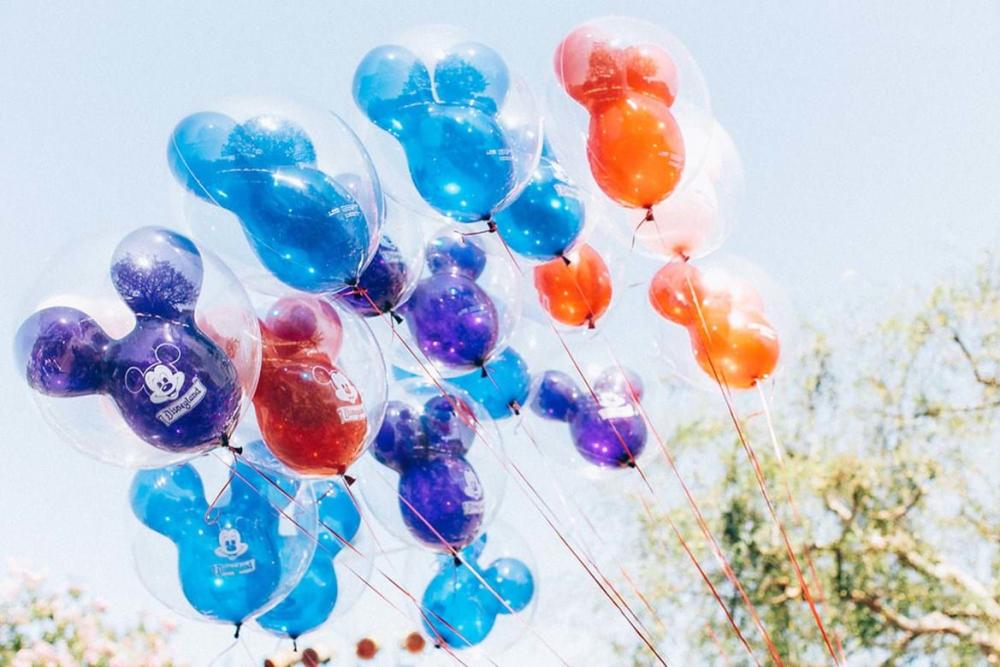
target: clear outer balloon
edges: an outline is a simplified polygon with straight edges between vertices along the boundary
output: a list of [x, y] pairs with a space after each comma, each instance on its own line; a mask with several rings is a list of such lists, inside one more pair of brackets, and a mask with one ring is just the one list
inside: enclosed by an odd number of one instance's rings
[[700, 169], [687, 187], [653, 207], [651, 219], [639, 221], [631, 217], [621, 218], [620, 235], [630, 242], [634, 240], [638, 250], [648, 255], [668, 259], [703, 257], [718, 249], [734, 230], [744, 195], [743, 169], [739, 154], [728, 132], [717, 122], [713, 122], [706, 137], [691, 131], [689, 141], [706, 146], [706, 157]]
[[420, 613], [415, 619], [436, 644], [496, 657], [527, 633], [537, 608], [539, 582], [532, 552], [526, 541], [507, 524], [498, 521], [490, 531], [459, 552], [459, 558], [413, 550], [406, 561], [406, 580], [409, 588], [421, 597]]
[[254, 290], [272, 293], [291, 288], [314, 293], [338, 290], [360, 275], [375, 253], [384, 212], [380, 183], [365, 149], [349, 127], [334, 114], [281, 101], [255, 100], [222, 100], [207, 105], [179, 121], [167, 143], [167, 161], [178, 187], [179, 214], [194, 237], [217, 251], [230, 263], [241, 280]]
[[605, 261], [592, 246], [584, 244], [562, 259], [551, 260], [534, 268], [534, 283], [538, 299], [543, 308], [559, 323], [573, 327], [595, 328], [597, 320], [605, 313], [611, 302], [613, 291], [612, 276]]
[[[686, 333], [687, 346], [674, 327], [661, 331], [658, 341], [664, 357], [673, 360], [675, 373], [701, 387], [716, 390], [718, 381], [733, 389], [748, 389], [775, 374], [784, 346], [778, 332], [792, 329], [786, 297], [760, 270], [745, 262], [721, 257], [702, 266], [681, 262], [668, 263], [657, 272], [649, 286], [649, 300], [654, 309], [669, 322], [681, 326]], [[764, 290], [764, 298], [757, 286]]]
[[[358, 540], [362, 527], [361, 514], [342, 481], [323, 481], [311, 482], [318, 524], [316, 549], [306, 571], [298, 583], [277, 606], [256, 619], [261, 627], [275, 635], [293, 640], [320, 627], [330, 619], [334, 612], [344, 610], [353, 600], [344, 595], [343, 584], [350, 585], [355, 576], [346, 571], [338, 573], [336, 566], [345, 559], [358, 560]], [[359, 576], [366, 577], [371, 569], [371, 556], [362, 559], [361, 569], [352, 563], [351, 569]]]
[[376, 317], [393, 313], [408, 300], [422, 274], [424, 265], [424, 240], [423, 229], [427, 224], [427, 220], [388, 199], [386, 203], [386, 217], [381, 232], [378, 248], [370, 263], [358, 277], [355, 284], [336, 293], [336, 297], [363, 317]]
[[573, 377], [560, 371], [546, 371], [539, 379], [531, 406], [535, 413], [547, 419], [565, 422], [569, 425], [571, 438], [577, 451], [583, 459], [594, 465], [609, 468], [635, 467], [636, 461], [645, 449], [647, 441], [646, 424], [638, 407], [643, 391], [642, 382], [637, 373], [615, 366], [604, 371], [593, 380], [588, 380], [590, 387], [581, 387]]
[[571, 183], [546, 141], [539, 163], [526, 187], [512, 204], [494, 217], [498, 232], [510, 250], [530, 260], [546, 261], [563, 257], [575, 247], [584, 231], [586, 220], [585, 198], [582, 192]]
[[[260, 360], [259, 334], [249, 301], [237, 281], [216, 258], [204, 254], [186, 238], [167, 229], [144, 227], [118, 240], [106, 237], [83, 242], [57, 253], [44, 267], [39, 282], [26, 299], [23, 311], [33, 313], [22, 323], [15, 340], [15, 365], [23, 373], [45, 418], [69, 443], [104, 461], [128, 467], [155, 466], [188, 458], [227, 441], [255, 388]], [[232, 345], [226, 350], [206, 335], [210, 327], [227, 332]]]
[[502, 441], [496, 427], [483, 409], [457, 387], [445, 384], [446, 395], [433, 383], [415, 378], [396, 382], [391, 387], [385, 419], [364, 466], [359, 461], [358, 478], [362, 496], [376, 518], [394, 535], [427, 548], [448, 553], [468, 545], [488, 527], [503, 496], [507, 477], [498, 461], [504, 458]]
[[226, 454], [205, 456], [180, 465], [141, 471], [134, 476], [130, 491], [130, 506], [141, 525], [132, 548], [139, 578], [152, 595], [175, 612], [198, 619], [239, 626], [278, 603], [296, 586], [306, 571], [314, 553], [317, 522], [315, 505], [310, 486], [288, 475], [287, 471], [264, 468]]
[[320, 297], [298, 293], [291, 293], [276, 300], [268, 300], [260, 321], [263, 353], [260, 380], [253, 400], [263, 440], [278, 459], [297, 474], [305, 476], [327, 476], [344, 474], [375, 436], [384, 413], [387, 387], [384, 362], [381, 351], [370, 330], [359, 316]]
[[707, 89], [702, 74], [687, 49], [674, 36], [654, 24], [622, 17], [597, 18], [571, 30], [554, 50], [554, 78], [547, 97], [548, 137], [572, 179], [581, 186], [599, 191], [622, 206], [646, 210], [684, 190], [700, 169], [705, 156], [704, 144], [699, 145], [696, 136], [708, 136], [712, 119]]
[[485, 222], [514, 200], [533, 174], [541, 149], [541, 115], [526, 84], [509, 70], [502, 56], [488, 45], [451, 26], [422, 26], [368, 52], [356, 68], [353, 86], [354, 101], [366, 121], [363, 133], [390, 196], [407, 206], [422, 211], [433, 211], [461, 223]]
[[396, 343], [392, 356], [394, 364], [418, 374], [429, 365], [446, 378], [479, 369], [503, 348], [520, 316], [521, 304], [519, 276], [515, 267], [498, 244], [489, 244], [446, 228], [432, 237], [425, 248], [427, 272], [399, 313], [405, 318], [408, 347]]

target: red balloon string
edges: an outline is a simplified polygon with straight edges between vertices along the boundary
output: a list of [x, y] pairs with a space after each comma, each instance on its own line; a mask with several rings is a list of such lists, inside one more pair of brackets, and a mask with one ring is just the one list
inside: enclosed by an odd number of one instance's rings
[[[230, 469], [230, 482], [233, 476], [238, 477], [247, 484], [250, 489], [264, 500], [284, 518], [291, 522], [298, 530], [314, 542], [316, 548], [321, 548], [333, 559], [336, 555], [315, 535], [281, 507], [277, 506], [269, 497], [263, 494], [242, 474], [237, 470], [234, 464], [223, 459], [216, 453], [216, 457]], [[342, 567], [352, 574], [367, 588], [373, 591], [406, 619], [410, 617], [365, 577], [348, 564], [341, 563]], [[375, 570], [414, 603], [422, 617], [427, 621], [427, 613], [412, 594], [376, 565]], [[301, 507], [303, 506], [277, 483], [244, 458], [240, 460], [262, 478], [272, 487]], [[347, 540], [332, 528], [320, 522], [338, 541], [360, 555], [359, 551]], [[461, 664], [466, 664], [442, 640], [442, 644], [448, 654]], [[454, 628], [443, 619], [438, 619], [465, 642], [470, 643]], [[428, 626], [434, 627], [429, 621]]]
[[[638, 410], [643, 417], [682, 490], [704, 538], [709, 544], [716, 560], [722, 569], [727, 579], [740, 595], [765, 643], [772, 658], [776, 664], [783, 665], [783, 661], [761, 619], [758, 612], [735, 573], [716, 538], [712, 532], [689, 487], [680, 472], [673, 455], [629, 384]], [[759, 663], [753, 655], [748, 642], [742, 633], [729, 610], [722, 601], [714, 586], [692, 554], [691, 558], [726, 615], [734, 631], [755, 662]], [[623, 375], [624, 369], [607, 340], [605, 340], [609, 353]], [[676, 535], [690, 555], [679, 532], [668, 515], [666, 515]]]
[[[724, 371], [713, 362], [708, 346], [706, 346], [706, 358], [722, 394], [738, 437], [753, 468], [758, 486], [772, 520], [780, 534], [787, 554], [816, 625], [820, 631], [825, 645], [835, 664], [840, 664], [837, 653], [833, 647], [800, 566], [793, 547], [783, 524], [779, 518], [769, 492], [764, 474], [758, 458], [745, 433], [738, 415]], [[685, 276], [698, 314], [702, 330], [709, 342], [711, 335], [693, 284], [690, 277]]]
[[719, 656], [722, 660], [724, 665], [728, 667], [731, 665], [728, 655], [718, 636], [709, 624], [706, 623], [705, 627], [706, 633], [719, 651]]

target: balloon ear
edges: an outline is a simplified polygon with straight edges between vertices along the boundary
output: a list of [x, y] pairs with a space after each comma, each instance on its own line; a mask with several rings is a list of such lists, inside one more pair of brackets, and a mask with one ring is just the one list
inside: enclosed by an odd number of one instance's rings
[[475, 427], [474, 414], [469, 406], [461, 399], [452, 395], [431, 397], [425, 404], [423, 414], [420, 419], [427, 446], [436, 451], [446, 451], [455, 455], [465, 455], [475, 437]]
[[505, 99], [509, 86], [509, 73], [506, 65], [498, 53], [486, 45], [476, 42], [465, 42], [452, 47], [437, 64], [434, 71], [434, 92], [439, 101], [446, 104], [456, 104], [477, 108], [492, 115], [497, 114]]
[[596, 392], [609, 391], [633, 400], [641, 400], [643, 393], [643, 385], [641, 377], [636, 373], [630, 370], [616, 366], [605, 370], [594, 382], [593, 387]]
[[230, 166], [231, 160], [223, 156], [223, 149], [236, 125], [234, 120], [222, 114], [210, 112], [200, 112], [188, 116], [179, 122], [171, 135], [167, 149], [168, 164], [173, 175], [179, 183], [198, 196], [211, 202], [215, 202], [218, 192], [216, 177], [220, 171]]
[[625, 48], [624, 56], [627, 82], [629, 88], [661, 99], [667, 106], [671, 106], [676, 98], [678, 86], [678, 75], [675, 63], [668, 52], [656, 46], [644, 45]]
[[587, 107], [602, 100], [617, 97], [626, 84], [623, 54], [621, 50], [611, 45], [606, 35], [591, 26], [582, 26], [568, 35], [559, 45], [556, 50], [554, 63], [556, 75], [566, 91], [574, 100]]
[[174, 319], [192, 314], [200, 291], [203, 274], [202, 258], [197, 248], [188, 238], [167, 229], [148, 227], [133, 231], [119, 243], [112, 260], [111, 279], [120, 296], [135, 314]]
[[538, 414], [546, 418], [561, 421], [569, 421], [577, 410], [577, 403], [581, 397], [577, 386], [570, 376], [560, 371], [546, 371], [543, 375], [531, 404], [533, 410]]
[[408, 466], [413, 454], [419, 447], [423, 438], [422, 428], [418, 417], [410, 405], [399, 401], [389, 401], [381, 428], [372, 445], [372, 453], [379, 462], [400, 473]]
[[19, 328], [15, 338], [19, 365], [23, 368], [29, 385], [35, 390], [47, 395], [68, 397], [92, 394], [103, 390], [105, 381], [104, 355], [111, 339], [91, 317], [79, 310], [67, 307], [55, 307], [44, 309], [32, 315]]
[[264, 114], [234, 126], [222, 151], [223, 155], [233, 159], [235, 168], [267, 169], [282, 166], [315, 166], [316, 156], [314, 145], [305, 130], [295, 123], [286, 119]]
[[430, 78], [426, 65], [413, 53], [404, 47], [395, 45], [383, 45], [372, 50], [363, 58], [356, 70], [353, 83], [353, 99], [364, 114], [376, 125], [397, 137], [404, 137], [408, 131], [409, 111], [433, 103]]
[[498, 613], [518, 613], [527, 607], [534, 595], [534, 583], [533, 576], [526, 564], [516, 558], [501, 558], [494, 561], [486, 571], [484, 577], [498, 595], [507, 604], [502, 604], [491, 595], [497, 609]]
[[194, 522], [199, 522], [207, 508], [201, 478], [192, 466], [185, 464], [157, 469], [138, 471], [134, 477], [130, 489], [130, 504], [135, 516], [149, 528], [177, 542]]
[[443, 273], [450, 273], [454, 275], [462, 275], [472, 280], [476, 280], [484, 272], [487, 259], [486, 251], [476, 242], [469, 238], [450, 233], [445, 233], [435, 237], [428, 243], [426, 253], [426, 263], [432, 274]]
[[352, 541], [360, 530], [361, 518], [357, 507], [351, 496], [339, 482], [324, 481], [314, 484], [314, 490], [317, 500], [318, 517], [320, 522], [319, 538], [329, 543], [329, 550], [334, 554], [345, 546], [343, 541]]

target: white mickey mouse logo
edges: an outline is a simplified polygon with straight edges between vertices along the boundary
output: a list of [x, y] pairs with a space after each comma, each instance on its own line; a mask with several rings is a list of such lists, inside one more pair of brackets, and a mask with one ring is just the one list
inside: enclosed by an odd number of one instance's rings
[[217, 556], [227, 558], [232, 560], [244, 554], [249, 549], [248, 545], [242, 542], [241, 536], [238, 530], [231, 528], [221, 530], [218, 537], [219, 545], [214, 551]]
[[341, 401], [347, 403], [354, 403], [358, 401], [359, 394], [356, 388], [346, 376], [338, 370], [325, 368], [320, 366], [313, 367], [313, 375], [316, 381], [323, 384], [328, 384], [333, 387], [336, 397]]
[[179, 396], [185, 380], [185, 373], [176, 369], [174, 364], [181, 356], [179, 348], [172, 344], [164, 343], [157, 346], [154, 351], [155, 363], [150, 365], [144, 370], [134, 366], [126, 371], [125, 378], [126, 388], [133, 393], [138, 393], [143, 390], [147, 392], [152, 403], [157, 405], [174, 400]]

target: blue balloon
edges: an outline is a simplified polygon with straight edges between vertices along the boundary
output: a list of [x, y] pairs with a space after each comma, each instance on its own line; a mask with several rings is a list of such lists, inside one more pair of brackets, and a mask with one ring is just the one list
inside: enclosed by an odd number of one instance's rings
[[176, 179], [194, 194], [237, 215], [252, 249], [264, 266], [279, 280], [295, 288], [314, 293], [339, 290], [360, 273], [370, 260], [370, 238], [381, 222], [369, 220], [347, 185], [316, 168], [316, 149], [306, 132], [292, 121], [274, 116], [259, 116], [239, 124], [222, 114], [201, 111], [182, 120], [175, 129], [168, 144], [167, 161]]
[[257, 619], [260, 625], [273, 633], [294, 639], [320, 626], [328, 619], [336, 605], [338, 594], [338, 584], [333, 561], [343, 548], [355, 538], [360, 527], [361, 517], [350, 495], [340, 482], [322, 481], [313, 484], [320, 525], [317, 535], [317, 546], [310, 564], [302, 578], [292, 591], [275, 607]]
[[463, 649], [480, 643], [490, 634], [498, 615], [522, 612], [534, 598], [534, 578], [526, 564], [516, 558], [499, 558], [484, 568], [478, 562], [488, 537], [484, 535], [460, 552], [460, 562], [453, 558], [439, 557], [438, 572], [426, 587], [421, 601], [424, 626], [427, 632], [452, 648]]
[[531, 259], [548, 260], [563, 256], [571, 248], [583, 229], [585, 220], [585, 209], [582, 193], [571, 183], [545, 143], [543, 147], [543, 154], [528, 184], [515, 201], [494, 216], [497, 229], [504, 241], [511, 250]]
[[[210, 619], [239, 625], [272, 602], [283, 581], [283, 552], [288, 538], [279, 533], [280, 514], [272, 509], [270, 492], [274, 489], [269, 481], [239, 460], [229, 487], [230, 499], [226, 504], [213, 507], [208, 518], [209, 506], [199, 473], [189, 464], [139, 471], [133, 479], [130, 491], [131, 507], [136, 517], [149, 528], [169, 538], [177, 547], [179, 576], [184, 596], [197, 612]], [[280, 475], [267, 473], [273, 480]]]
[[391, 312], [400, 305], [410, 275], [413, 270], [406, 262], [396, 245], [389, 236], [383, 235], [380, 239], [379, 246], [371, 261], [358, 278], [357, 284], [338, 293], [338, 297], [356, 312], [365, 317], [372, 317]]
[[509, 83], [506, 65], [497, 53], [483, 44], [469, 42], [452, 47], [437, 64], [432, 76], [427, 67], [415, 54], [402, 46], [384, 45], [371, 50], [356, 68], [353, 87], [355, 102], [371, 121], [399, 141], [406, 155], [411, 179], [421, 197], [433, 208], [459, 222], [487, 221], [517, 186], [510, 141], [496, 118], [506, 96]]
[[531, 378], [527, 364], [523, 357], [512, 348], [508, 347], [486, 363], [483, 371], [478, 370], [448, 380], [463, 389], [477, 402], [484, 407], [493, 419], [503, 419], [509, 417], [526, 404], [531, 385]]

